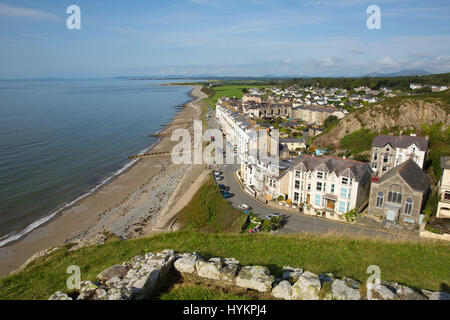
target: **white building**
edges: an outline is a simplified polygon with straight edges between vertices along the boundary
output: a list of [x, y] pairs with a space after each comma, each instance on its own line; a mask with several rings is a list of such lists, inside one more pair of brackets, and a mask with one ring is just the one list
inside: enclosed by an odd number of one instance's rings
[[416, 135], [404, 136], [379, 135], [372, 141], [371, 158], [371, 167], [373, 171], [377, 173], [377, 175], [382, 176], [385, 172], [394, 167], [397, 166], [411, 158], [422, 170], [427, 153], [429, 142], [427, 138], [414, 136]]
[[439, 190], [439, 200], [437, 212], [436, 217], [441, 218], [450, 218], [450, 157], [442, 157], [441, 160], [442, 176], [440, 181]]

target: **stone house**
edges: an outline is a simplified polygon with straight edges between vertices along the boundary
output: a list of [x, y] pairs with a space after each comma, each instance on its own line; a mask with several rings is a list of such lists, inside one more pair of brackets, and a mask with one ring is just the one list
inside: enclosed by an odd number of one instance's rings
[[450, 157], [442, 157], [441, 160], [442, 175], [440, 180], [439, 191], [439, 200], [437, 212], [436, 217], [441, 218], [450, 218]]
[[416, 164], [421, 168], [423, 168], [424, 163], [428, 150], [429, 140], [424, 137], [418, 137], [414, 135], [406, 136], [378, 135], [372, 142], [370, 166], [376, 175], [381, 176], [394, 167], [412, 158]]
[[377, 216], [384, 217], [386, 222], [393, 223], [413, 228], [418, 226], [421, 222], [422, 217], [421, 212], [427, 198], [431, 182], [431, 178], [411, 159], [389, 170], [381, 177], [372, 179], [368, 209], [368, 213]]

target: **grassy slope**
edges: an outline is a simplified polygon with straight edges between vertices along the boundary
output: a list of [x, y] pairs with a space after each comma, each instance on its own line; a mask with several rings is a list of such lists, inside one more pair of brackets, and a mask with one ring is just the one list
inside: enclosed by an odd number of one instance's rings
[[188, 205], [182, 209], [179, 216], [179, 220], [182, 228], [186, 228], [204, 232], [227, 233], [239, 233], [241, 230], [243, 225], [247, 218], [247, 216], [229, 205], [220, 192], [218, 187], [211, 177], [198, 191]]
[[195, 285], [191, 285], [189, 286], [184, 286], [176, 288], [167, 293], [162, 294], [160, 297], [161, 300], [251, 300], [251, 298], [244, 295], [243, 296], [230, 293], [224, 292], [201, 286]]
[[234, 235], [197, 233], [192, 231], [180, 231], [137, 240], [111, 242], [104, 245], [87, 247], [71, 253], [65, 248], [56, 252], [49, 257], [38, 260], [19, 274], [0, 280], [0, 299], [46, 299], [54, 292], [65, 288], [65, 283], [67, 278], [66, 269], [69, 265], [78, 265], [81, 269], [82, 280], [95, 280], [96, 275], [107, 267], [128, 260], [138, 254], [170, 248], [180, 252], [197, 251], [204, 257], [218, 256], [223, 257], [233, 257], [239, 260], [242, 265], [266, 265], [276, 274], [280, 274], [282, 267], [286, 265], [304, 268], [313, 272], [333, 272], [337, 277], [348, 276], [364, 282], [367, 277], [366, 268], [373, 264], [380, 266], [382, 279], [395, 281], [419, 288], [434, 290], [441, 290], [450, 278], [450, 270], [447, 265], [450, 260], [450, 247], [448, 243], [424, 243], [388, 242], [332, 236], [324, 237], [305, 235], [276, 236], [265, 234], [248, 234]]

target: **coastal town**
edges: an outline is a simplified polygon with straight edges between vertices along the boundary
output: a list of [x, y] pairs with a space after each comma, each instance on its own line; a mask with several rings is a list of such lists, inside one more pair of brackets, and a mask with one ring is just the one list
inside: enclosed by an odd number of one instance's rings
[[[94, 307], [99, 300], [128, 301], [134, 313], [162, 312], [166, 318], [271, 319], [306, 311], [348, 314], [364, 304], [364, 312], [381, 310], [372, 300], [383, 300], [393, 308], [381, 316], [402, 317], [419, 314], [430, 301], [450, 299], [450, 2], [441, 0], [388, 1], [322, 0], [259, 0], [237, 1], [203, 0], [133, 1], [81, 0], [71, 4], [58, 1], [0, 0], [1, 42], [0, 71], [0, 301], [46, 300], [23, 309], [37, 314], [39, 306], [64, 304], [62, 300], [86, 317], [85, 307]], [[95, 312], [113, 311], [124, 303], [116, 303]], [[23, 310], [11, 302], [12, 314]]]
[[[348, 90], [336, 88], [330, 89], [292, 86], [283, 90], [277, 87], [270, 87], [265, 90], [254, 88], [245, 91], [240, 99], [233, 97], [219, 98], [215, 107], [214, 115], [233, 154], [238, 156], [240, 163], [236, 176], [244, 192], [265, 205], [291, 212], [321, 217], [347, 223], [354, 223], [357, 217], [363, 216], [383, 228], [395, 232], [410, 230], [421, 231], [421, 235], [428, 235], [423, 210], [431, 193], [432, 179], [423, 171], [425, 162], [429, 154], [429, 137], [418, 136], [414, 133], [406, 135], [378, 134], [371, 143], [370, 157], [364, 162], [346, 158], [344, 150], [329, 150], [324, 146], [309, 147], [313, 137], [322, 133], [327, 119], [339, 120], [345, 118], [351, 108], [360, 108], [388, 97], [407, 94], [384, 87], [379, 90], [372, 90], [366, 87], [352, 89], [365, 95], [351, 94]], [[439, 207], [436, 217], [442, 219], [450, 218], [450, 202], [448, 157], [441, 157], [442, 176], [439, 181]], [[277, 153], [270, 155], [278, 160], [272, 163], [270, 158], [261, 159], [254, 155], [260, 146], [258, 134], [261, 130], [267, 132], [268, 145]], [[430, 86], [441, 91], [446, 91], [447, 86]], [[419, 87], [411, 83], [411, 90]]]

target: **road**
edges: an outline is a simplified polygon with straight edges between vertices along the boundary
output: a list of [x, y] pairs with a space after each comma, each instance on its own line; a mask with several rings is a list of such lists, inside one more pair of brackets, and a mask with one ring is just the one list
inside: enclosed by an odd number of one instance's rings
[[[279, 232], [283, 234], [303, 233], [320, 234], [328, 234], [358, 236], [368, 237], [382, 239], [394, 239], [417, 240], [418, 236], [401, 233], [394, 233], [387, 231], [375, 229], [359, 225], [345, 223], [327, 219], [325, 218], [306, 215], [299, 213], [287, 213], [288, 217], [287, 222]], [[231, 205], [236, 208], [242, 204], [248, 204], [255, 215], [262, 218], [269, 214], [282, 214], [286, 212], [266, 206], [246, 192], [242, 190], [235, 176], [235, 172], [240, 169], [239, 164], [229, 164], [227, 165], [217, 165], [218, 169], [222, 172], [223, 179], [218, 182], [230, 188], [230, 193], [232, 197], [228, 199]], [[218, 128], [218, 123], [214, 120], [214, 116], [211, 112], [211, 116], [207, 121], [209, 128]]]

